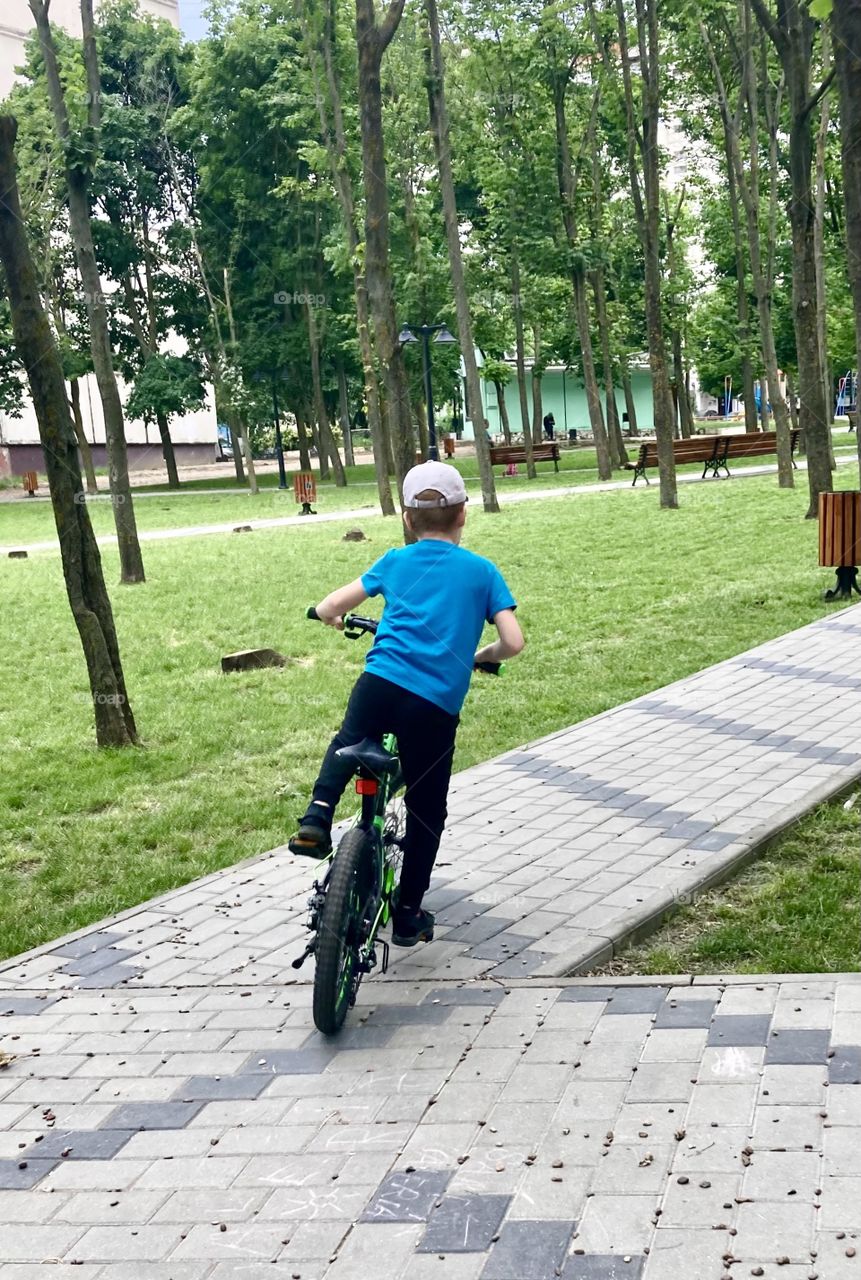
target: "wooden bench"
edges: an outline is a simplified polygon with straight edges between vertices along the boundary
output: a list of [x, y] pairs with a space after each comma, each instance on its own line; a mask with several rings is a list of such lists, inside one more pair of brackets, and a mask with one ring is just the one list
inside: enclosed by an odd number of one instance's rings
[[[688, 439], [677, 439], [673, 441], [673, 454], [675, 463], [703, 463], [702, 479], [709, 474], [717, 478], [721, 469], [729, 476], [728, 460], [776, 454], [776, 431], [761, 433], [749, 433], [734, 435], [694, 436]], [[646, 469], [657, 465], [657, 442], [651, 439], [642, 443], [636, 460], [626, 464], [626, 469], [634, 470], [634, 486], [641, 475], [650, 484]], [[799, 429], [793, 429], [790, 436], [792, 464], [796, 468], [794, 456], [801, 433]]]
[[[492, 465], [506, 465], [526, 462], [527, 456], [525, 447], [521, 445], [490, 446], [490, 460]], [[559, 447], [557, 442], [547, 442], [533, 445], [532, 455], [534, 462], [553, 460], [555, 471], [559, 472]]]

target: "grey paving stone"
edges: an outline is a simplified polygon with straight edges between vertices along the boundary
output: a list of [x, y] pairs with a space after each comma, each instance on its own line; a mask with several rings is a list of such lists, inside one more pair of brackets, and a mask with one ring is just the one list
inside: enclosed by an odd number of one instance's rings
[[362, 1223], [418, 1222], [427, 1220], [435, 1203], [443, 1194], [452, 1176], [452, 1171], [418, 1169], [413, 1172], [399, 1171], [388, 1175], [375, 1193], [360, 1219]]
[[695, 1000], [677, 1000], [671, 1003], [667, 1000], [660, 1006], [655, 1024], [655, 1029], [670, 1028], [686, 1028], [693, 1029], [706, 1028], [710, 1025], [716, 1006], [716, 1000]]
[[92, 989], [99, 990], [124, 986], [133, 980], [143, 971], [139, 968], [135, 968], [122, 964], [116, 964], [89, 975], [75, 978], [73, 985], [76, 989]]
[[482, 1280], [548, 1280], [563, 1263], [571, 1236], [577, 1225], [572, 1221], [546, 1221], [522, 1220], [504, 1223], [481, 1275]]
[[446, 1006], [477, 1005], [498, 1006], [506, 998], [503, 989], [498, 986], [487, 987], [475, 986], [451, 988], [437, 988], [429, 991], [422, 1001], [422, 1005], [437, 1004]]
[[460, 1253], [483, 1252], [490, 1246], [511, 1201], [511, 1197], [506, 1195], [449, 1195], [444, 1197], [440, 1206], [431, 1213], [426, 1232], [417, 1247], [417, 1252], [432, 1253]]
[[709, 831], [689, 841], [689, 846], [692, 850], [711, 852], [719, 852], [731, 844], [744, 839], [740, 833], [728, 831]]
[[828, 1063], [829, 1084], [861, 1084], [861, 1046], [851, 1045], [834, 1045], [834, 1055]]
[[174, 1096], [178, 1101], [185, 1102], [227, 1100], [245, 1100], [257, 1098], [269, 1084], [267, 1076], [246, 1073], [235, 1076], [194, 1076], [177, 1089]]
[[174, 1101], [145, 1103], [129, 1103], [118, 1107], [109, 1118], [110, 1128], [114, 1130], [125, 1130], [136, 1131], [182, 1129], [198, 1114], [204, 1105], [202, 1101]]
[[[59, 1132], [54, 1130], [45, 1135], [37, 1147], [30, 1149], [39, 1159], [52, 1159], [58, 1157], [70, 1160], [93, 1160], [110, 1159], [125, 1146], [131, 1136], [129, 1132], [114, 1127], [97, 1129]], [[68, 1156], [63, 1156], [63, 1152], [68, 1152]]]
[[644, 1256], [612, 1254], [570, 1255], [562, 1271], [562, 1280], [641, 1280], [646, 1261]]
[[605, 1016], [624, 1014], [644, 1014], [656, 1012], [663, 1006], [668, 990], [664, 987], [632, 986], [615, 988], [605, 1011]]
[[503, 979], [526, 977], [542, 967], [546, 962], [552, 958], [551, 954], [537, 950], [526, 950], [494, 966], [490, 971], [493, 977]]
[[381, 1025], [410, 1026], [415, 1025], [434, 1026], [447, 1022], [451, 1014], [451, 1007], [441, 1005], [422, 1003], [418, 1005], [389, 1004], [376, 1007], [367, 1025]]
[[771, 1019], [770, 1015], [718, 1015], [714, 1019], [709, 1030], [708, 1045], [720, 1047], [733, 1046], [763, 1046], [767, 1044]]
[[596, 985], [584, 985], [582, 986], [568, 986], [563, 989], [558, 998], [558, 1003], [579, 1002], [596, 1002], [607, 1001], [615, 994], [616, 988], [610, 986], [604, 987]]
[[790, 1029], [772, 1032], [767, 1045], [766, 1064], [824, 1064], [828, 1061], [827, 1057], [830, 1040], [830, 1032], [822, 1029]]
[[[349, 1024], [339, 1032], [337, 1039], [337, 1051], [379, 1048], [386, 1046], [398, 1029], [394, 1024], [377, 1026], [369, 1025], [350, 1026]], [[312, 1032], [299, 1047], [303, 1049], [315, 1048], [324, 1049], [330, 1042], [318, 1032]]]
[[[60, 1163], [57, 1159], [29, 1158], [23, 1155], [20, 1160], [0, 1160], [0, 1189], [7, 1190], [28, 1190], [35, 1186]], [[18, 1167], [23, 1164], [24, 1168]]]
[[241, 1069], [242, 1073], [270, 1076], [310, 1074], [320, 1074], [332, 1061], [336, 1053], [333, 1049], [310, 1048], [291, 1050], [279, 1050], [263, 1049], [252, 1052]]

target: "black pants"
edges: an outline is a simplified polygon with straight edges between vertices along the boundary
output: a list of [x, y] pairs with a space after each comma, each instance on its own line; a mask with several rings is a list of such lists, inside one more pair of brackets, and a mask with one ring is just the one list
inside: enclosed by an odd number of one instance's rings
[[352, 692], [341, 727], [328, 748], [313, 793], [313, 800], [328, 802], [333, 812], [353, 772], [339, 761], [335, 753], [339, 748], [357, 743], [367, 736], [379, 742], [384, 733], [395, 733], [406, 787], [405, 800], [407, 815], [405, 849], [400, 885], [400, 901], [407, 906], [418, 907], [428, 886], [447, 814], [447, 799], [458, 719], [429, 701], [367, 671], [360, 676]]

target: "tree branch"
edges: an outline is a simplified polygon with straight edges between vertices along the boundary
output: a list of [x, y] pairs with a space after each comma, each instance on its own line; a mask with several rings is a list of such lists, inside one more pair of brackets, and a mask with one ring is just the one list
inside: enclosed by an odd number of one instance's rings
[[769, 11], [764, 0], [752, 0], [752, 4], [760, 24], [767, 33], [782, 57], [789, 45], [785, 34]]
[[395, 35], [405, 7], [405, 0], [391, 0], [386, 16], [379, 28], [379, 52], [383, 53]]
[[835, 77], [836, 71], [836, 67], [832, 67], [823, 81], [817, 90], [806, 103], [803, 112], [802, 118], [806, 119], [813, 111], [824, 96], [828, 91]]

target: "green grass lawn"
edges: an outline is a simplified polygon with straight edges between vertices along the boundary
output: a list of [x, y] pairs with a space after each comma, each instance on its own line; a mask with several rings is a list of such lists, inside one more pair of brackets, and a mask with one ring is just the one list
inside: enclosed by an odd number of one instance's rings
[[[290, 479], [288, 490], [279, 492], [277, 472], [260, 475], [260, 493], [235, 492], [236, 482], [232, 467], [218, 478], [184, 482], [181, 493], [171, 492], [164, 486], [141, 486], [135, 505], [137, 523], [141, 531], [295, 516], [298, 512]], [[500, 476], [500, 467], [494, 468], [499, 495], [553, 487], [565, 488], [599, 481], [594, 448], [564, 450], [558, 474], [551, 463], [537, 463], [537, 478], [529, 481], [522, 465], [516, 477]], [[0, 502], [0, 547], [53, 539], [56, 535], [50, 502], [21, 500], [14, 502]], [[314, 508], [321, 513], [367, 508], [369, 514], [379, 511], [372, 464], [361, 464], [348, 469], [348, 486], [339, 488], [330, 482], [318, 482], [318, 500]], [[108, 499], [91, 500], [89, 508], [97, 534], [113, 534], [115, 525]], [[477, 464], [474, 457], [459, 459], [456, 465], [466, 479], [472, 501], [480, 501]], [[854, 452], [854, 437], [842, 432], [833, 434], [838, 457]], [[701, 474], [702, 464], [688, 464], [678, 468], [679, 474]], [[767, 465], [776, 461], [773, 457], [752, 458], [752, 465]], [[630, 483], [630, 473], [617, 470], [613, 479]], [[807, 488], [806, 476], [801, 471], [797, 477], [798, 488]], [[712, 478], [703, 483], [716, 484]], [[645, 489], [642, 479], [637, 486]], [[106, 490], [108, 481], [100, 482]]]
[[681, 909], [668, 924], [641, 945], [630, 948], [597, 973], [612, 975], [631, 974], [803, 973], [856, 971], [861, 965], [859, 863], [859, 793], [848, 810], [840, 799], [822, 806], [795, 825], [733, 881], [698, 897], [693, 905]]
[[[25, 561], [0, 560], [0, 638], [6, 659], [0, 671], [0, 809], [4, 839], [0, 849], [0, 955], [11, 955], [208, 872], [284, 842], [301, 810], [327, 738], [337, 726], [351, 684], [361, 668], [364, 647], [304, 620], [304, 607], [353, 577], [399, 538], [395, 520], [367, 525], [369, 543], [343, 543], [340, 523], [150, 544], [145, 549], [147, 584], [120, 588], [115, 551], [104, 553], [129, 689], [143, 742], [140, 750], [96, 751], [83, 656], [66, 601], [58, 557], [44, 554]], [[528, 647], [499, 681], [476, 680], [465, 707], [455, 767], [461, 768], [646, 692], [829, 612], [820, 595], [832, 576], [817, 567], [817, 526], [803, 519], [808, 486], [782, 492], [771, 475], [742, 483], [686, 486], [680, 511], [660, 511], [657, 489], [585, 495], [575, 502], [523, 503], [492, 518], [473, 508], [467, 522], [466, 545], [498, 561], [519, 601]], [[290, 659], [285, 668], [225, 677], [218, 663], [225, 651], [272, 644]]]

